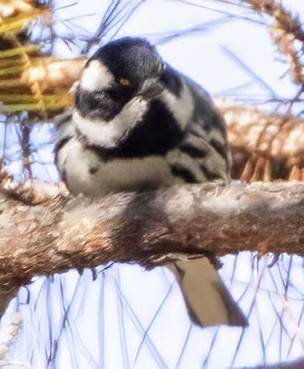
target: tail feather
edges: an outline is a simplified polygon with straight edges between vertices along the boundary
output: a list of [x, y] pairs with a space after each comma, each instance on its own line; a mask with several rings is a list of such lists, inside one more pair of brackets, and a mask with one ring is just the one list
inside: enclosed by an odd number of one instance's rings
[[201, 257], [183, 260], [178, 260], [171, 263], [168, 266], [175, 275], [177, 279], [184, 297], [192, 321], [203, 327], [224, 324], [234, 326], [248, 326], [247, 320], [228, 291], [214, 267], [206, 257]]

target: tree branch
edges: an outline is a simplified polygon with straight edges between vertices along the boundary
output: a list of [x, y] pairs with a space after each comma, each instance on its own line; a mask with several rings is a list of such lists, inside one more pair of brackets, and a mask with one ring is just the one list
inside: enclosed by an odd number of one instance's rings
[[228, 129], [228, 138], [232, 151], [233, 158], [232, 177], [236, 179], [241, 179], [249, 182], [254, 181], [267, 181], [280, 179], [291, 180], [304, 181], [304, 164], [303, 145], [304, 127], [303, 120], [295, 116], [286, 116], [278, 114], [267, 114], [257, 109], [239, 105], [234, 105], [230, 102], [222, 99], [217, 99], [216, 102], [226, 121]]
[[282, 363], [266, 366], [266, 365], [250, 368], [251, 367], [241, 368], [234, 368], [237, 369], [303, 369], [304, 365], [304, 360], [302, 357], [301, 359], [291, 362], [286, 363]]
[[155, 192], [136, 194], [117, 194], [101, 199], [89, 199], [82, 196], [75, 198], [59, 196], [54, 200], [35, 206], [30, 206], [5, 197], [0, 200], [0, 285], [10, 287], [27, 283], [35, 275], [62, 272], [72, 268], [93, 267], [110, 261], [123, 262], [137, 262], [148, 267], [155, 265], [155, 260], [167, 254], [178, 253], [215, 255], [219, 256], [246, 250], [257, 251], [262, 254], [267, 252], [304, 254], [304, 217], [298, 215], [304, 213], [304, 185], [297, 183], [259, 183], [248, 185], [236, 183], [227, 187], [215, 184], [193, 185], [185, 185]]

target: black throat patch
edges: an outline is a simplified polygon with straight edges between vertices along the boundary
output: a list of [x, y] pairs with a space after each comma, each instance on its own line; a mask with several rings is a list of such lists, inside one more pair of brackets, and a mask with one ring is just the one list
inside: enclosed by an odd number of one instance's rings
[[106, 148], [96, 145], [90, 145], [86, 139], [85, 135], [78, 132], [79, 137], [84, 147], [94, 150], [103, 161], [106, 161], [119, 158], [124, 159], [140, 158], [153, 155], [159, 156], [163, 156], [167, 154], [167, 152], [178, 146], [184, 137], [184, 132], [181, 130], [172, 114], [161, 100], [155, 99], [151, 103], [141, 122], [140, 122], [130, 131], [128, 135], [118, 142], [116, 148]]

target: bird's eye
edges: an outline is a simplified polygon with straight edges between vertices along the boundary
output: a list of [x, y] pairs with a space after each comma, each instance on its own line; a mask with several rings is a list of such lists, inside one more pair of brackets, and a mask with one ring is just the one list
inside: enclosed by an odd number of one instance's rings
[[157, 67], [158, 74], [159, 73], [161, 73], [165, 68], [165, 64], [162, 62], [160, 62]]
[[130, 85], [130, 81], [128, 79], [122, 78], [119, 80], [120, 85], [125, 86], [126, 86]]

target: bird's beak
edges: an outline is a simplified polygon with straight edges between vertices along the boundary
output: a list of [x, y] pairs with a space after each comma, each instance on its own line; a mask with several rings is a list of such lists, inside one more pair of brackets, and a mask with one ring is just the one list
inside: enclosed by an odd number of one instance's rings
[[163, 85], [157, 79], [151, 78], [145, 81], [138, 92], [137, 95], [141, 96], [145, 99], [153, 98], [154, 97], [160, 94], [164, 89]]

